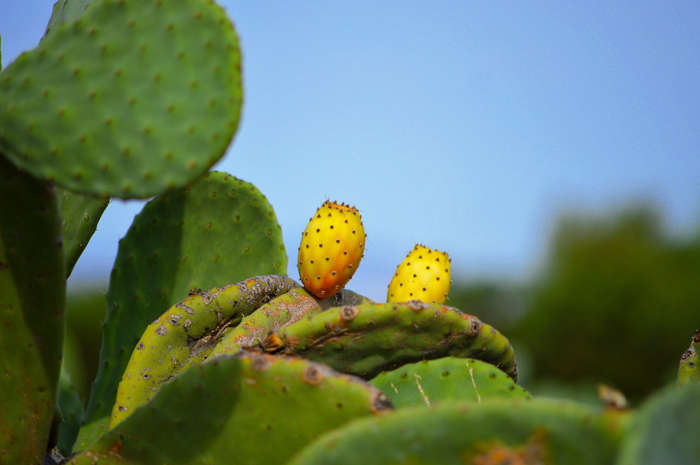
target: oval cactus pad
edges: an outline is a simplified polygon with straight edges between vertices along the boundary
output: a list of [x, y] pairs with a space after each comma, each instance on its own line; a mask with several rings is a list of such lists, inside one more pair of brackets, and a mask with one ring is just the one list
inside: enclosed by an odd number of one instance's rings
[[165, 1], [161, 0], [102, 0], [91, 2], [79, 19], [55, 26], [37, 48], [20, 56], [0, 74], [0, 147], [16, 165], [40, 178], [51, 180], [72, 191], [125, 198], [145, 198], [187, 184], [205, 172], [224, 154], [238, 126], [242, 97], [241, 62], [236, 33], [225, 12], [212, 1], [200, 0]]
[[391, 404], [381, 392], [357, 378], [339, 374], [324, 366], [301, 359], [242, 353], [235, 356], [224, 355], [192, 367], [164, 386], [149, 403], [144, 405], [88, 449], [72, 460], [71, 464], [178, 464], [199, 465], [235, 463], [240, 464], [284, 464], [298, 451], [325, 432], [337, 428], [354, 419], [383, 412], [391, 408]]
[[50, 184], [37, 180], [16, 168], [0, 154], [0, 323], [0, 372], [2, 376], [0, 383], [0, 463], [42, 463], [52, 419], [61, 359], [64, 326], [65, 272], [59, 219], [55, 191]]
[[517, 380], [517, 368], [511, 344], [500, 332], [473, 316], [440, 304], [411, 301], [403, 303], [367, 304], [355, 306], [334, 307], [301, 320], [270, 334], [262, 344], [263, 349], [272, 352], [280, 351], [285, 354], [300, 356], [327, 364], [337, 370], [370, 379], [383, 370], [390, 370], [407, 363], [450, 356], [476, 358], [494, 364], [512, 378]]
[[[282, 240], [282, 235], [273, 210], [266, 199], [255, 186], [224, 173], [212, 172], [186, 188], [171, 191], [150, 201], [135, 219], [127, 234], [120, 242], [117, 257], [112, 271], [107, 299], [108, 311], [104, 327], [99, 369], [87, 408], [87, 424], [110, 416], [118, 385], [131, 353], [147, 326], [173, 305], [200, 291], [242, 281], [251, 276], [286, 273], [287, 259]], [[81, 431], [77, 447], [88, 445], [83, 440], [85, 432]]]
[[600, 465], [613, 463], [619, 437], [599, 415], [574, 403], [537, 400], [527, 402], [495, 400], [481, 404], [448, 402], [432, 409], [420, 408], [405, 408], [388, 415], [358, 419], [337, 430], [328, 433], [299, 453], [288, 465], [374, 465], [397, 464], [444, 465]]
[[471, 358], [463, 359], [451, 357], [424, 361], [404, 365], [392, 371], [382, 373], [369, 382], [380, 389], [391, 399], [395, 407], [432, 406], [450, 400], [480, 402], [491, 399], [498, 398], [531, 399], [531, 395], [500, 370], [491, 364]]

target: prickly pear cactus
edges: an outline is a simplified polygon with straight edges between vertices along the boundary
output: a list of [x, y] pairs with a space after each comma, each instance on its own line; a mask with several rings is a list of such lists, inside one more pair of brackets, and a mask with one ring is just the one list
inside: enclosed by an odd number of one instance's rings
[[86, 424], [79, 435], [77, 447], [84, 448], [107, 427], [114, 403], [118, 384], [132, 352], [146, 327], [170, 307], [193, 293], [241, 281], [251, 276], [284, 273], [288, 264], [281, 233], [273, 209], [255, 186], [224, 173], [211, 172], [186, 188], [171, 191], [150, 201], [135, 219], [126, 236], [121, 241], [111, 276], [108, 294], [108, 311], [104, 328], [98, 375], [93, 385], [86, 413]]
[[61, 186], [77, 192], [126, 198], [145, 198], [187, 184], [203, 174], [223, 155], [237, 129], [242, 97], [239, 48], [236, 34], [225, 12], [211, 0], [187, 0], [166, 3], [160, 0], [103, 0], [93, 2], [76, 20], [59, 24], [65, 16], [75, 16], [75, 1], [57, 9], [51, 31], [34, 50], [21, 55], [0, 74], [0, 149], [13, 163], [37, 177], [54, 181]]
[[396, 408], [423, 406], [432, 407], [446, 401], [481, 402], [498, 398], [531, 399], [531, 395], [500, 370], [491, 364], [474, 359], [462, 359], [451, 357], [419, 362], [404, 365], [394, 370], [381, 373], [369, 382], [388, 396]]
[[109, 199], [103, 199], [86, 195], [76, 194], [63, 189], [57, 189], [57, 197], [62, 223], [62, 229], [66, 268], [66, 276], [70, 276], [74, 266], [96, 229], [99, 219], [109, 203]]
[[83, 403], [77, 390], [66, 370], [62, 368], [59, 379], [56, 408], [60, 422], [58, 429], [57, 448], [64, 457], [70, 455], [72, 446], [77, 436], [84, 413]]
[[0, 371], [2, 378], [0, 385], [0, 397], [3, 401], [0, 413], [0, 461], [4, 463], [38, 463], [42, 461], [52, 419], [61, 359], [61, 350], [64, 326], [65, 272], [59, 218], [54, 189], [50, 185], [19, 171], [0, 155], [0, 322]]
[[322, 311], [318, 301], [301, 288], [296, 288], [264, 305], [242, 320], [240, 324], [223, 337], [216, 345], [211, 353], [211, 357], [221, 354], [235, 354], [243, 347], [251, 347], [262, 344], [269, 333], [280, 329], [288, 325]]
[[678, 384], [696, 383], [700, 383], [700, 330], [696, 330], [691, 340], [689, 348], [682, 354], [679, 366], [678, 375]]
[[289, 465], [351, 464], [380, 465], [392, 463], [430, 465], [491, 465], [514, 464], [600, 465], [613, 463], [620, 435], [604, 419], [590, 410], [572, 403], [539, 400], [526, 402], [498, 400], [479, 404], [447, 402], [430, 410], [422, 407], [401, 409], [390, 415], [356, 420], [339, 429], [328, 433], [299, 453]]
[[254, 278], [238, 283], [195, 294], [176, 304], [147, 327], [132, 354], [118, 388], [116, 399], [111, 415], [110, 429], [129, 416], [138, 407], [152, 398], [161, 386], [193, 363], [205, 360], [218, 341], [227, 330], [238, 325], [242, 317], [249, 314], [269, 300], [292, 291], [297, 284], [287, 277], [270, 275]]
[[299, 450], [324, 432], [335, 429], [353, 419], [386, 411], [392, 406], [382, 393], [359, 379], [336, 373], [324, 366], [300, 359], [274, 357], [267, 354], [242, 354], [235, 356], [222, 356], [192, 367], [163, 387], [153, 400], [139, 409], [87, 450], [73, 459], [70, 464], [191, 464], [196, 465], [233, 463], [244, 464], [284, 464]]
[[630, 422], [629, 428], [622, 445], [616, 465], [645, 465], [690, 464], [697, 463], [700, 458], [700, 443], [698, 434], [700, 430], [700, 383], [692, 383], [681, 386], [671, 386], [664, 391], [655, 395], [644, 404]]
[[513, 350], [508, 340], [495, 329], [474, 317], [447, 306], [412, 301], [403, 303], [369, 304], [331, 308], [285, 327], [269, 335], [263, 343], [264, 350], [303, 357], [324, 363], [340, 371], [370, 379], [382, 371], [393, 369], [405, 363], [448, 356], [477, 358], [493, 364], [502, 370], [512, 378], [517, 380], [517, 369]]

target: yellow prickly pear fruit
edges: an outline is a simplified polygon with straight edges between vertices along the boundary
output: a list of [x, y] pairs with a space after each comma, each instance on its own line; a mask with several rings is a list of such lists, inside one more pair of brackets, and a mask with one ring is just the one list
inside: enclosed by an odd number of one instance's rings
[[342, 289], [355, 273], [363, 256], [366, 237], [360, 215], [358, 210], [354, 207], [329, 201], [325, 201], [310, 220], [302, 236], [298, 257], [298, 269], [302, 283], [307, 290], [317, 297], [322, 299], [330, 297]]
[[410, 300], [418, 300], [426, 302], [444, 303], [448, 295], [450, 284], [450, 259], [447, 253], [425, 247], [418, 243], [398, 267], [388, 288], [387, 302], [402, 302]]

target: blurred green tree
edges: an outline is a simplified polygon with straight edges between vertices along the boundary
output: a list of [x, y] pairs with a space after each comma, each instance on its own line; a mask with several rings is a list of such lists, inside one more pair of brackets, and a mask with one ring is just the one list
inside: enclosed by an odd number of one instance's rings
[[659, 215], [650, 207], [635, 207], [616, 215], [600, 218], [578, 215], [568, 215], [561, 218], [555, 230], [546, 267], [534, 284], [528, 309], [513, 327], [511, 337], [527, 348], [532, 360], [535, 378], [554, 378], [570, 381], [604, 382], [619, 388], [632, 399], [638, 399], [673, 379], [680, 355], [687, 345], [689, 336], [700, 324], [700, 233], [688, 239], [672, 238], [663, 230]]

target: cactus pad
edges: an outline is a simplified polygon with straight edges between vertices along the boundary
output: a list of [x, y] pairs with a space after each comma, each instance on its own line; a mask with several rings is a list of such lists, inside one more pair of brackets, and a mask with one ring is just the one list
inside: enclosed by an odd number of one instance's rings
[[616, 465], [646, 465], [691, 464], [699, 463], [700, 455], [700, 388], [700, 383], [692, 383], [681, 386], [672, 386], [654, 396], [642, 406], [632, 419], [624, 439]]
[[606, 422], [589, 410], [571, 403], [543, 401], [519, 402], [496, 400], [480, 404], [447, 402], [433, 409], [409, 408], [399, 410], [393, 414], [356, 420], [337, 430], [328, 433], [299, 453], [289, 465], [333, 465], [357, 464], [370, 465], [401, 464], [442, 465], [493, 465], [518, 464], [597, 465], [613, 463], [619, 434], [610, 430]]
[[19, 171], [0, 154], [0, 322], [0, 371], [2, 378], [0, 385], [0, 397], [2, 404], [0, 415], [0, 462], [13, 464], [28, 463], [40, 463], [43, 459], [54, 409], [54, 402], [59, 374], [64, 326], [65, 273], [58, 212], [53, 187]]
[[[57, 25], [34, 50], [21, 55], [1, 73], [0, 82], [0, 148], [12, 162], [39, 178], [53, 180], [61, 186], [76, 192], [131, 198], [145, 198], [175, 187], [184, 186], [206, 172], [225, 152], [238, 126], [242, 95], [239, 48], [235, 31], [225, 12], [211, 0], [192, 0], [165, 2], [159, 0], [104, 0], [92, 3], [76, 20]], [[57, 11], [56, 22], [60, 22], [61, 11]], [[76, 13], [66, 10], [68, 17]]]
[[389, 397], [396, 408], [419, 406], [431, 407], [446, 401], [463, 401], [480, 402], [497, 398], [531, 399], [530, 394], [517, 384], [502, 371], [488, 363], [473, 359], [462, 359], [451, 357], [407, 364], [392, 371], [382, 373], [370, 381], [372, 385], [380, 389]]
[[685, 384], [695, 382], [700, 384], [700, 330], [696, 330], [691, 340], [691, 343], [688, 349], [682, 354], [679, 366], [678, 375], [678, 384]]
[[322, 311], [316, 299], [309, 295], [304, 289], [297, 288], [291, 290], [287, 293], [276, 298], [264, 305], [248, 316], [242, 319], [241, 323], [222, 338], [216, 345], [211, 353], [211, 357], [222, 354], [235, 354], [243, 347], [250, 347], [262, 344], [268, 334], [272, 331], [277, 331], [286, 326], [318, 312]]
[[125, 419], [139, 406], [151, 399], [162, 385], [195, 361], [203, 361], [225, 331], [239, 324], [242, 316], [249, 314], [269, 300], [294, 288], [297, 284], [289, 278], [278, 276], [261, 276], [235, 284], [192, 295], [172, 307], [147, 327], [132, 354], [119, 385], [110, 423], [110, 429]]
[[77, 436], [84, 413], [84, 408], [78, 392], [67, 371], [63, 368], [60, 373], [56, 403], [57, 412], [60, 422], [58, 428], [57, 443], [57, 447], [61, 454], [65, 456], [70, 455], [71, 450]]
[[269, 337], [263, 344], [263, 349], [306, 358], [324, 363], [340, 371], [370, 379], [382, 371], [393, 369], [406, 363], [449, 356], [476, 358], [494, 364], [512, 378], [517, 380], [517, 369], [512, 347], [508, 340], [495, 329], [476, 318], [444, 305], [411, 301], [403, 303], [369, 304], [332, 308], [290, 325]]
[[57, 196], [62, 223], [63, 240], [66, 264], [66, 273], [68, 277], [90, 238], [95, 231], [100, 218], [110, 200], [106, 199], [73, 193], [63, 189], [57, 189]]
[[92, 429], [104, 429], [112, 410], [118, 385], [133, 349], [147, 326], [173, 305], [201, 289], [208, 289], [245, 280], [251, 276], [286, 273], [287, 261], [280, 230], [273, 209], [255, 186], [223, 173], [211, 172], [186, 188], [171, 191], [150, 201], [135, 219], [127, 234], [120, 242], [117, 257], [112, 271], [107, 299], [108, 309], [103, 334], [99, 371], [91, 392], [86, 414], [86, 423], [79, 436], [77, 447], [87, 446], [88, 438], [95, 438]]
[[391, 405], [384, 395], [359, 379], [336, 373], [326, 367], [301, 359], [282, 358], [260, 354], [240, 354], [236, 356], [221, 356], [190, 368], [161, 389], [155, 397], [72, 461], [73, 465], [92, 464], [150, 464], [163, 463], [200, 465], [216, 463], [259, 464], [285, 464], [297, 451], [323, 433], [336, 428], [353, 419], [385, 411]]

